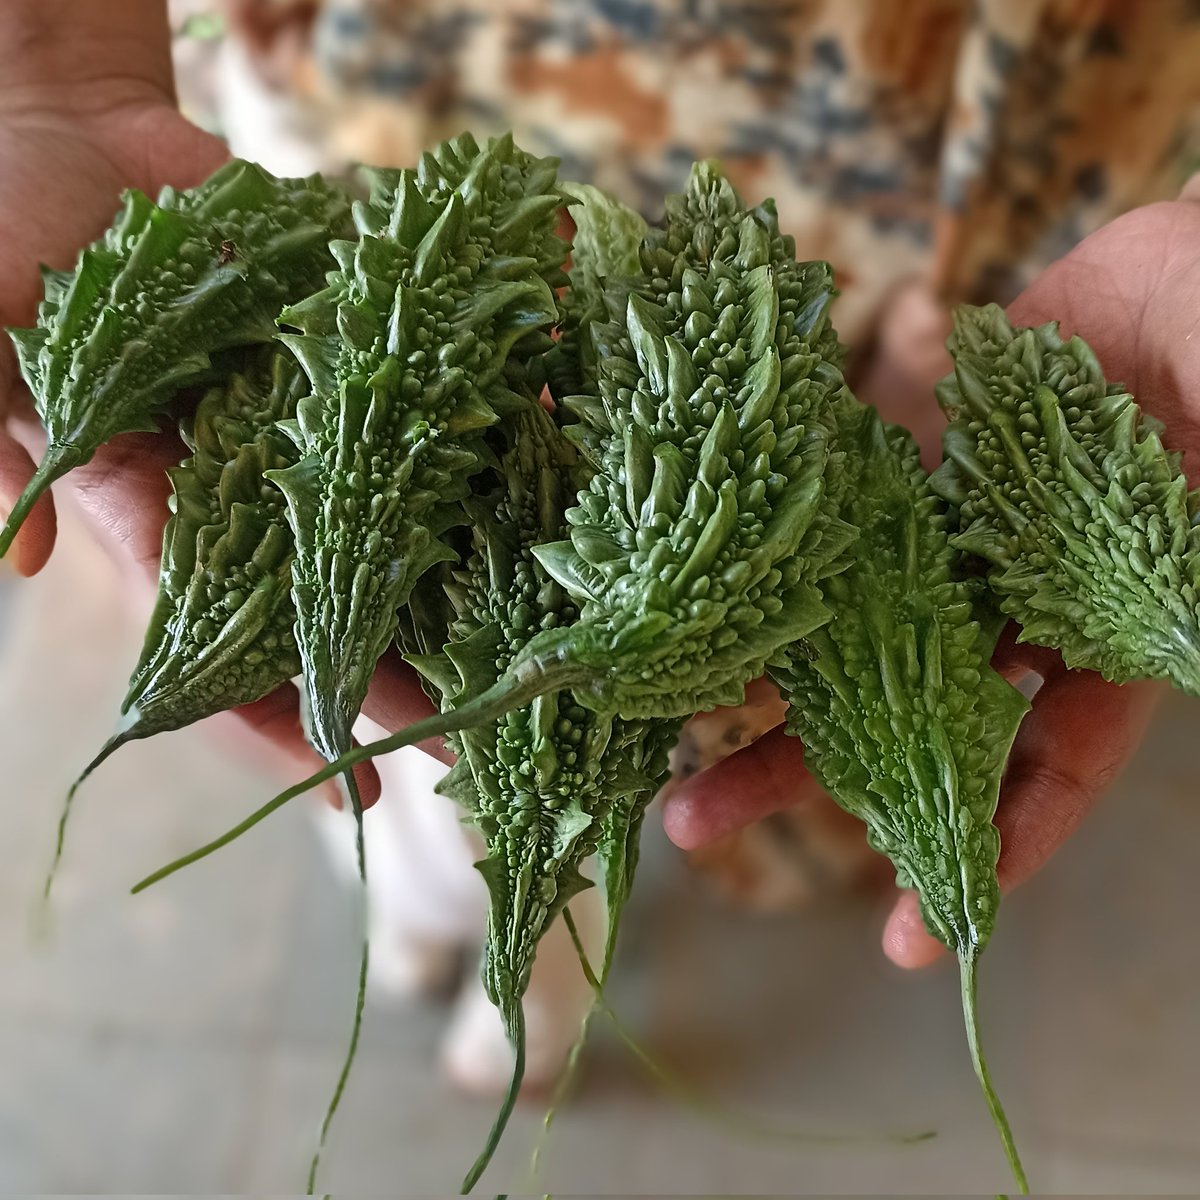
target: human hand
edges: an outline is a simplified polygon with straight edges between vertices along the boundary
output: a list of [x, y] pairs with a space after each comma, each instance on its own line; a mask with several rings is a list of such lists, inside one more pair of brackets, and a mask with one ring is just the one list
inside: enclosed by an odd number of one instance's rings
[[[163, 186], [190, 187], [199, 184], [229, 157], [224, 144], [186, 121], [175, 107], [164, 0], [8, 0], [0, 14], [0, 326], [32, 325], [42, 292], [38, 265], [73, 268], [80, 248], [98, 237], [113, 219], [122, 189], [133, 187], [155, 197]], [[62, 483], [125, 571], [130, 589], [151, 589], [157, 577], [170, 486], [165, 471], [187, 454], [177, 434], [170, 427], [157, 434], [131, 434], [115, 439]], [[6, 515], [31, 475], [40, 449], [40, 431], [6, 337], [0, 339], [0, 514]], [[290, 685], [238, 712], [257, 740], [279, 750], [299, 778], [310, 773], [320, 762], [302, 739], [296, 690]], [[412, 674], [395, 660], [387, 661], [364, 711], [382, 723], [401, 724], [431, 711]], [[49, 494], [41, 499], [23, 526], [7, 560], [23, 575], [34, 575], [46, 562], [53, 547], [57, 523]], [[379, 796], [378, 774], [367, 764], [356, 773], [366, 804]]]
[[[1142, 405], [1167, 425], [1166, 443], [1186, 453], [1185, 464], [1200, 461], [1200, 178], [1177, 200], [1132, 211], [1095, 233], [1037, 279], [1007, 310], [1015, 324], [1032, 325], [1058, 319], [1065, 335], [1077, 333], [1091, 344], [1109, 379], [1126, 384]], [[1009, 891], [1040, 869], [1076, 827], [1136, 750], [1162, 689], [1150, 683], [1116, 687], [1090, 672], [1067, 670], [1056, 652], [1016, 644], [1011, 628], [1000, 642], [993, 664], [1012, 682], [1031, 672], [1044, 680], [1010, 755], [995, 822], [1002, 838], [998, 874], [1002, 891]], [[663, 819], [669, 836], [683, 849], [693, 849], [773, 812], [797, 805], [832, 803], [803, 769], [803, 747], [780, 728], [683, 784], [664, 802]], [[884, 953], [902, 967], [921, 967], [941, 957], [944, 948], [925, 931], [913, 892], [903, 892], [896, 901], [883, 932]]]

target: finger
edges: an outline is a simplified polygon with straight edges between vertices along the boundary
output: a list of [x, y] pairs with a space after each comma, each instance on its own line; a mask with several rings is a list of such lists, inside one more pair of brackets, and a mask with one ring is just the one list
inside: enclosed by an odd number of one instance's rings
[[804, 768], [802, 744], [779, 726], [749, 745], [680, 784], [663, 802], [663, 822], [668, 838], [683, 850], [694, 850], [778, 811], [815, 801], [824, 793]]
[[[1037, 872], [1063, 844], [1122, 769], [1138, 745], [1163, 690], [1156, 684], [1138, 683], [1117, 687], [1091, 672], [1065, 670], [1059, 659], [1057, 668], [1041, 663], [1049, 675], [1018, 733], [1010, 758], [995, 819], [1002, 843], [998, 871], [1001, 893], [1007, 893]], [[901, 967], [921, 967], [941, 956], [942, 948], [923, 928], [914, 894], [905, 892], [896, 903], [883, 934], [884, 953]]]
[[898, 965], [907, 969], [919, 969], [930, 965], [948, 956], [948, 949], [926, 930], [916, 894], [909, 889], [900, 894], [886, 922], [883, 934], [883, 947], [885, 955]]
[[[51, 494], [48, 489], [39, 499], [25, 519], [5, 559], [23, 576], [33, 576], [44, 567], [53, 549], [57, 530], [56, 514]], [[35, 470], [35, 464], [26, 449], [17, 442], [6, 429], [0, 428], [0, 519], [6, 520]]]
[[1017, 641], [1022, 631], [1016, 622], [1009, 622], [1000, 635], [993, 658], [993, 667], [1011, 681], [1031, 672], [1046, 680], [1056, 679], [1069, 671], [1058, 651], [1047, 647]]
[[[422, 689], [414, 669], [405, 662], [399, 650], [393, 645], [380, 660], [362, 709], [363, 715], [389, 731], [398, 731], [417, 721], [433, 715], [437, 710]], [[418, 748], [441, 762], [452, 765], [456, 759], [440, 737], [418, 743]]]
[[[258, 737], [265, 740], [280, 752], [285, 761], [295, 767], [297, 782], [320, 769], [326, 762], [311, 746], [304, 736], [299, 707], [299, 694], [293, 685], [287, 684], [262, 699], [234, 710], [234, 714]], [[355, 766], [353, 771], [364, 810], [379, 800], [381, 789], [378, 773], [369, 761]], [[342, 808], [341, 786], [336, 779], [320, 786], [324, 797], [336, 808]]]
[[1010, 759], [995, 823], [1001, 835], [1000, 881], [1003, 891], [1019, 885], [1043, 866], [1119, 774], [1139, 744], [1163, 689], [1155, 683], [1134, 683], [1119, 687], [1090, 672], [1064, 672], [1044, 685], [1019, 732]]
[[[34, 473], [35, 463], [30, 451], [14, 436], [13, 419], [19, 406], [28, 404], [28, 394], [19, 382], [15, 360], [9, 346], [0, 347], [0, 417], [8, 417], [9, 425], [0, 423], [0, 520], [5, 522]], [[25, 519], [6, 558], [17, 572], [31, 577], [43, 568], [52, 551], [57, 531], [55, 507], [50, 491], [46, 490]]]

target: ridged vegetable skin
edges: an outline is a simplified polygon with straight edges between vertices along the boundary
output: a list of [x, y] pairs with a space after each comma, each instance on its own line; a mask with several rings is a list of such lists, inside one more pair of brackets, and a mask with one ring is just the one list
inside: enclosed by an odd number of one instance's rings
[[187, 726], [212, 715], [248, 704], [275, 690], [300, 672], [291, 595], [292, 534], [285, 515], [283, 494], [265, 478], [267, 473], [295, 461], [295, 448], [276, 423], [292, 417], [307, 382], [291, 354], [278, 345], [255, 351], [243, 370], [207, 392], [181, 430], [192, 455], [168, 472], [174, 489], [164, 534], [156, 604], [122, 706], [118, 730], [83, 771], [66, 798], [47, 895], [57, 867], [72, 801], [81, 783], [114, 752], [128, 742]]
[[763, 212], [746, 212], [727, 181], [709, 165], [695, 169], [687, 194], [672, 201], [666, 230], [652, 232], [641, 255], [645, 278], [630, 285], [624, 307], [593, 331], [600, 373], [596, 393], [563, 397], [563, 405], [578, 422], [566, 428], [594, 472], [591, 483], [567, 515], [571, 538], [538, 548], [537, 557], [581, 605], [581, 622], [561, 635], [545, 634], [527, 653], [581, 665], [598, 679], [585, 703], [626, 716], [678, 716], [741, 700], [746, 683], [761, 674], [767, 658], [826, 619], [813, 580], [849, 540], [843, 531], [822, 527], [806, 540], [818, 512], [829, 445], [827, 398], [842, 382], [826, 312], [835, 292], [825, 264], [797, 264]]
[[[486, 1150], [465, 1185], [469, 1188], [487, 1163], [507, 1119], [524, 1070], [523, 1001], [539, 940], [573, 895], [591, 885], [579, 869], [597, 848], [614, 806], [640, 813], [667, 777], [667, 760], [654, 722], [623, 721], [585, 709], [566, 691], [538, 697], [529, 705], [451, 738], [459, 758], [437, 790], [457, 801], [484, 836], [488, 855], [479, 865], [491, 897], [483, 967], [484, 982], [517, 1052], [513, 1084]], [[532, 552], [535, 546], [562, 534], [565, 507], [574, 494], [575, 455], [550, 416], [532, 400], [505, 424], [508, 447], [501, 456], [495, 485], [465, 503], [473, 541], [465, 564], [446, 581], [456, 611], [444, 645], [409, 658], [428, 679], [445, 709], [494, 685], [523, 646], [542, 630], [572, 623], [578, 615], [562, 586], [549, 577]], [[614, 930], [622, 897], [610, 914]]]
[[[340, 268], [327, 289], [283, 315], [304, 332], [284, 337], [309, 373], [313, 394], [301, 401], [292, 431], [302, 460], [273, 477], [286, 494], [298, 546], [293, 575], [310, 736], [322, 754], [333, 759], [349, 747], [350, 732], [378, 660], [393, 638], [399, 609], [424, 571], [451, 555], [439, 536], [458, 519], [471, 477], [489, 462], [481, 433], [516, 401], [506, 379], [510, 356], [538, 349], [559, 315], [549, 282], [560, 270], [538, 260], [553, 237], [554, 214], [561, 201], [540, 161], [527, 158], [504, 139], [482, 150], [467, 144], [457, 186], [446, 190], [441, 171], [402, 172], [393, 192], [380, 182], [375, 198], [391, 197], [390, 207], [357, 206], [358, 240], [332, 244]], [[547, 190], [535, 198], [525, 191], [535, 179]]]
[[773, 664], [772, 675], [789, 704], [788, 730], [804, 740], [806, 768], [842, 807], [865, 822], [870, 843], [896, 865], [898, 886], [916, 888], [926, 926], [959, 957], [963, 975], [964, 1011], [975, 1064], [1019, 1183], [1025, 1178], [978, 1045], [975, 1012], [975, 963], [993, 930], [999, 898], [996, 871], [1000, 839], [992, 823], [1005, 761], [1028, 702], [989, 666], [996, 632], [982, 629], [971, 608], [978, 584], [955, 579], [956, 559], [947, 536], [945, 508], [930, 490], [915, 442], [903, 429], [883, 425], [876, 412], [843, 393], [834, 405], [844, 469], [833, 498], [843, 519], [860, 530], [849, 568], [821, 584], [832, 618]]
[[74, 272], [45, 272], [45, 295], [35, 328], [10, 331], [23, 375], [49, 438], [43, 461], [0, 533], [0, 555], [5, 553], [36, 499], [58, 478], [91, 458], [98, 447], [121, 433], [157, 429], [154, 419], [179, 389], [206, 376], [214, 353], [273, 340], [281, 306], [300, 300], [321, 286], [332, 261], [327, 250], [330, 239], [347, 233], [351, 203], [343, 192], [319, 179], [277, 179], [253, 164], [235, 159], [191, 192], [165, 189], [156, 204], [140, 192], [129, 192], [117, 220], [103, 238], [84, 251]]
[[938, 398], [951, 421], [945, 433], [946, 460], [931, 483], [955, 508], [958, 525], [954, 546], [985, 561], [988, 581], [1003, 611], [1020, 624], [1021, 640], [1058, 649], [1068, 666], [1091, 669], [1118, 683], [1143, 678], [1167, 679], [1186, 693], [1200, 694], [1200, 529], [1191, 522], [1196, 507], [1180, 469], [1180, 456], [1163, 448], [1161, 423], [1144, 413], [1121, 384], [1108, 384], [1093, 352], [1079, 336], [1064, 341], [1054, 324], [1015, 329], [998, 306], [958, 309], [949, 348], [955, 360], [955, 372], [939, 385]]
[[172, 514], [165, 531], [158, 601], [122, 712], [155, 732], [251, 702], [295, 676], [299, 671], [290, 589], [293, 542], [282, 493], [267, 478], [268, 473], [290, 465], [296, 449], [277, 424], [292, 419], [307, 382], [291, 354], [281, 347], [261, 350], [245, 369], [205, 395], [183, 433], [193, 455], [169, 474], [173, 483]]

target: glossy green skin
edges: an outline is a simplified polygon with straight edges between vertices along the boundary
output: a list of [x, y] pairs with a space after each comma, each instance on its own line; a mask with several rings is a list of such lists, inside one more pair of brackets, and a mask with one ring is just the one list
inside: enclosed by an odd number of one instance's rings
[[1028, 702], [989, 667], [996, 629], [983, 630], [971, 611], [977, 584], [956, 580], [945, 510], [930, 489], [912, 437], [843, 393], [834, 407], [844, 459], [833, 497], [843, 519], [860, 530], [847, 570], [822, 582], [822, 593], [833, 619], [792, 647], [772, 665], [771, 675], [790, 705], [786, 728], [805, 742], [805, 765], [840, 806], [865, 821], [871, 845], [895, 863], [898, 885], [917, 888], [927, 928], [958, 954], [973, 959], [991, 935], [999, 896], [995, 873], [1000, 841], [992, 822], [1005, 760]]
[[158, 600], [121, 712], [141, 735], [183, 726], [263, 697], [299, 673], [300, 665], [293, 630], [295, 616], [290, 594], [293, 542], [282, 493], [264, 477], [296, 461], [295, 447], [276, 424], [292, 417], [308, 383], [291, 354], [280, 347], [259, 351], [246, 370], [206, 393], [185, 436], [193, 455], [169, 473], [173, 484], [172, 515], [165, 530]]
[[349, 747], [350, 733], [378, 660], [395, 635], [398, 611], [425, 570], [452, 555], [440, 536], [460, 518], [470, 479], [491, 461], [483, 431], [521, 402], [512, 384], [527, 385], [523, 364], [544, 346], [559, 315], [551, 285], [562, 275], [553, 250], [555, 214], [562, 201], [545, 164], [518, 151], [509, 139], [494, 140], [484, 151], [462, 140], [423, 161], [420, 171], [376, 178], [375, 203], [356, 207], [359, 241], [332, 244], [340, 268], [327, 289], [283, 315], [304, 334], [285, 337], [308, 373], [313, 394], [300, 402], [297, 422], [289, 428], [303, 456], [297, 465], [273, 476], [286, 495], [298, 550], [292, 576], [310, 737], [322, 755], [333, 759]]
[[645, 276], [627, 285], [628, 300], [608, 325], [593, 327], [600, 368], [598, 393], [566, 397], [563, 403], [578, 422], [566, 428], [595, 474], [568, 517], [571, 539], [537, 548], [538, 559], [581, 606], [581, 621], [568, 631], [542, 636], [525, 651], [529, 662], [572, 661], [595, 673], [595, 687], [576, 692], [583, 703], [630, 718], [680, 716], [741, 701], [745, 686], [776, 652], [828, 619], [814, 583], [843, 550], [851, 534], [834, 523], [817, 524], [830, 441], [828, 399], [841, 384], [840, 351], [826, 316], [835, 291], [825, 263], [796, 264], [790, 241], [779, 237], [770, 210], [744, 211], [730, 185], [712, 167], [696, 167], [687, 193], [669, 204], [667, 229], [651, 233], [641, 255]]
[[1141, 678], [1167, 679], [1186, 692], [1200, 695], [1200, 530], [1191, 524], [1196, 502], [1189, 497], [1178, 455], [1163, 449], [1160, 424], [1141, 411], [1122, 386], [1108, 384], [1093, 353], [1078, 336], [1064, 342], [1054, 324], [1017, 331], [995, 305], [957, 310], [950, 346], [956, 371], [939, 385], [938, 398], [951, 420], [944, 437], [946, 460], [930, 481], [956, 512], [955, 547], [988, 563], [987, 579], [1003, 612], [1021, 624], [1021, 640], [1058, 649], [1068, 666], [1091, 669], [1118, 683]]
[[[568, 900], [588, 884], [578, 868], [595, 849], [614, 802], [641, 811], [667, 777], [666, 749], [647, 737], [659, 722], [623, 721], [589, 711], [565, 691], [544, 696], [496, 721], [459, 733], [453, 740], [458, 762], [438, 789], [461, 804], [486, 839], [487, 857], [479, 865], [492, 897], [483, 973], [489, 994], [509, 1020], [526, 987], [539, 939]], [[565, 591], [538, 563], [532, 548], [562, 533], [565, 507], [574, 496], [575, 455], [548, 414], [532, 401], [506, 427], [509, 446], [500, 459], [497, 486], [466, 503], [473, 542], [466, 562], [447, 584], [455, 612], [445, 647], [410, 659], [432, 682], [444, 710], [500, 680], [519, 650], [542, 630], [572, 623], [578, 614]]]
[[164, 190], [157, 205], [140, 192], [130, 192], [113, 227], [81, 255], [75, 272], [46, 272], [46, 293], [35, 328], [10, 331], [23, 375], [49, 437], [43, 467], [0, 545], [7, 546], [31, 500], [65, 472], [89, 460], [100, 445], [125, 432], [157, 429], [153, 418], [180, 388], [205, 377], [212, 354], [273, 339], [280, 308], [320, 288], [331, 263], [328, 241], [348, 232], [350, 208], [348, 197], [315, 176], [304, 180], [277, 179], [253, 164], [234, 160], [193, 191]]

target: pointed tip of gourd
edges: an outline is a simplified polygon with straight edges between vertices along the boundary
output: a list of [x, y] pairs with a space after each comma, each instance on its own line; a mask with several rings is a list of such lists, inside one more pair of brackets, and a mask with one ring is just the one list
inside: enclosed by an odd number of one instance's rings
[[122, 720], [121, 728], [107, 740], [100, 750], [84, 768], [66, 793], [57, 827], [54, 854], [42, 888], [41, 899], [43, 907], [49, 905], [52, 891], [62, 860], [66, 834], [76, 795], [81, 787], [94, 771], [122, 746], [144, 735], [136, 715]]
[[461, 1190], [463, 1196], [470, 1193], [490, 1163], [509, 1122], [522, 1086], [525, 1068], [525, 1023], [523, 1007], [520, 997], [516, 997], [500, 1004], [500, 1014], [514, 1052], [514, 1066], [508, 1089], [489, 1133], [483, 1149], [464, 1179]]

